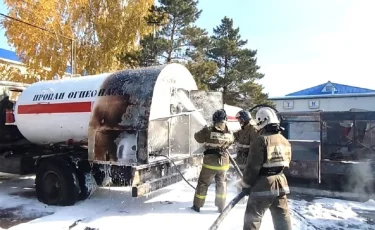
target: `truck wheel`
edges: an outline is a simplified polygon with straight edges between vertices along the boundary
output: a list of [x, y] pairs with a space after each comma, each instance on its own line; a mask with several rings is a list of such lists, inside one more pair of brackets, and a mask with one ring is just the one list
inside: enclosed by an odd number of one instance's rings
[[78, 199], [80, 190], [78, 183], [77, 176], [72, 167], [67, 164], [63, 164], [66, 162], [56, 162], [48, 161], [42, 163], [38, 169], [36, 176], [36, 189], [37, 197], [39, 201], [49, 205], [54, 205], [65, 206], [74, 205]]

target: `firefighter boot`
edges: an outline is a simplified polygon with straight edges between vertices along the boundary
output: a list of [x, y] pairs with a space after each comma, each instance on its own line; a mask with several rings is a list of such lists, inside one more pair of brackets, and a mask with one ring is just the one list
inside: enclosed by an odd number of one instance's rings
[[193, 205], [191, 208], [193, 210], [197, 212], [200, 212], [200, 208]]
[[225, 207], [218, 207], [218, 212], [221, 213], [222, 213]]

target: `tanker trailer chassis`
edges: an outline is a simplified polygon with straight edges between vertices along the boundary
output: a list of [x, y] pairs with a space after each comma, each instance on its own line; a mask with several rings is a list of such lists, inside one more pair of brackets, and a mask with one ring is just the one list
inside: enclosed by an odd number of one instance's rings
[[[14, 117], [8, 116], [1, 121], [1, 131], [6, 130], [4, 137], [12, 136], [9, 130], [17, 134], [16, 140], [5, 140], [0, 143], [0, 171], [19, 175], [36, 174], [35, 184], [37, 199], [45, 204], [67, 206], [88, 198], [95, 191], [97, 186], [103, 186], [109, 183], [132, 187], [132, 197], [138, 197], [182, 180], [180, 172], [184, 173], [186, 178], [196, 178], [199, 174], [202, 158], [202, 146], [195, 142], [193, 137], [195, 132], [202, 128], [206, 121], [210, 121], [214, 111], [224, 107], [222, 93], [199, 91], [191, 74], [182, 65], [171, 64], [163, 66], [150, 67], [139, 70], [127, 70], [114, 73], [34, 83], [27, 87], [13, 104], [11, 112]], [[10, 106], [0, 114], [9, 114]]]
[[137, 166], [128, 166], [94, 163], [90, 163], [87, 159], [87, 150], [76, 148], [71, 149], [58, 147], [41, 149], [37, 146], [31, 146], [26, 150], [25, 146], [21, 148], [6, 146], [2, 146], [0, 172], [22, 175], [36, 174], [35, 185], [36, 191], [36, 195], [39, 201], [51, 205], [59, 205], [63, 206], [75, 204], [77, 201], [86, 199], [96, 190], [97, 186], [105, 186], [111, 183], [115, 185], [128, 186], [132, 186], [132, 197], [139, 197], [182, 180], [182, 178], [179, 172], [187, 172], [191, 175], [185, 175], [185, 177], [196, 178], [199, 172], [202, 159], [202, 154], [195, 154], [190, 156], [172, 157], [173, 163], [168, 159], [163, 158], [159, 159], [155, 156], [151, 163]]

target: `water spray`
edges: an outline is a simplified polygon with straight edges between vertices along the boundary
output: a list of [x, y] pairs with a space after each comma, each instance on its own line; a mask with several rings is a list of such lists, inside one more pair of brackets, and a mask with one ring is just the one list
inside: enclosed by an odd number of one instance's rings
[[[201, 111], [204, 109], [197, 110], [197, 109], [190, 99], [183, 90], [178, 90], [177, 93], [177, 95], [181, 103], [187, 110], [192, 111]], [[205, 126], [207, 123], [202, 114], [197, 112], [193, 113], [191, 113], [199, 123], [203, 126]]]

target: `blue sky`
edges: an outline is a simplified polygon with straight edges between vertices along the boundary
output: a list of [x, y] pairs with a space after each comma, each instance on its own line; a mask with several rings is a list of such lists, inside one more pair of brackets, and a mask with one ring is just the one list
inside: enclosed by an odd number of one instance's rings
[[[375, 13], [375, 0], [369, 0], [223, 0], [200, 0], [199, 7], [203, 12], [197, 24], [212, 33], [212, 29], [220, 24], [220, 20], [225, 16], [233, 18], [235, 26], [240, 27], [240, 32], [243, 38], [248, 40], [248, 48], [258, 50], [257, 58], [265, 77], [259, 82], [265, 86], [265, 91], [272, 96], [280, 96], [329, 81], [333, 82], [375, 89]], [[0, 48], [9, 48], [2, 30], [0, 34]], [[2, 2], [0, 12], [7, 13], [6, 8]]]

